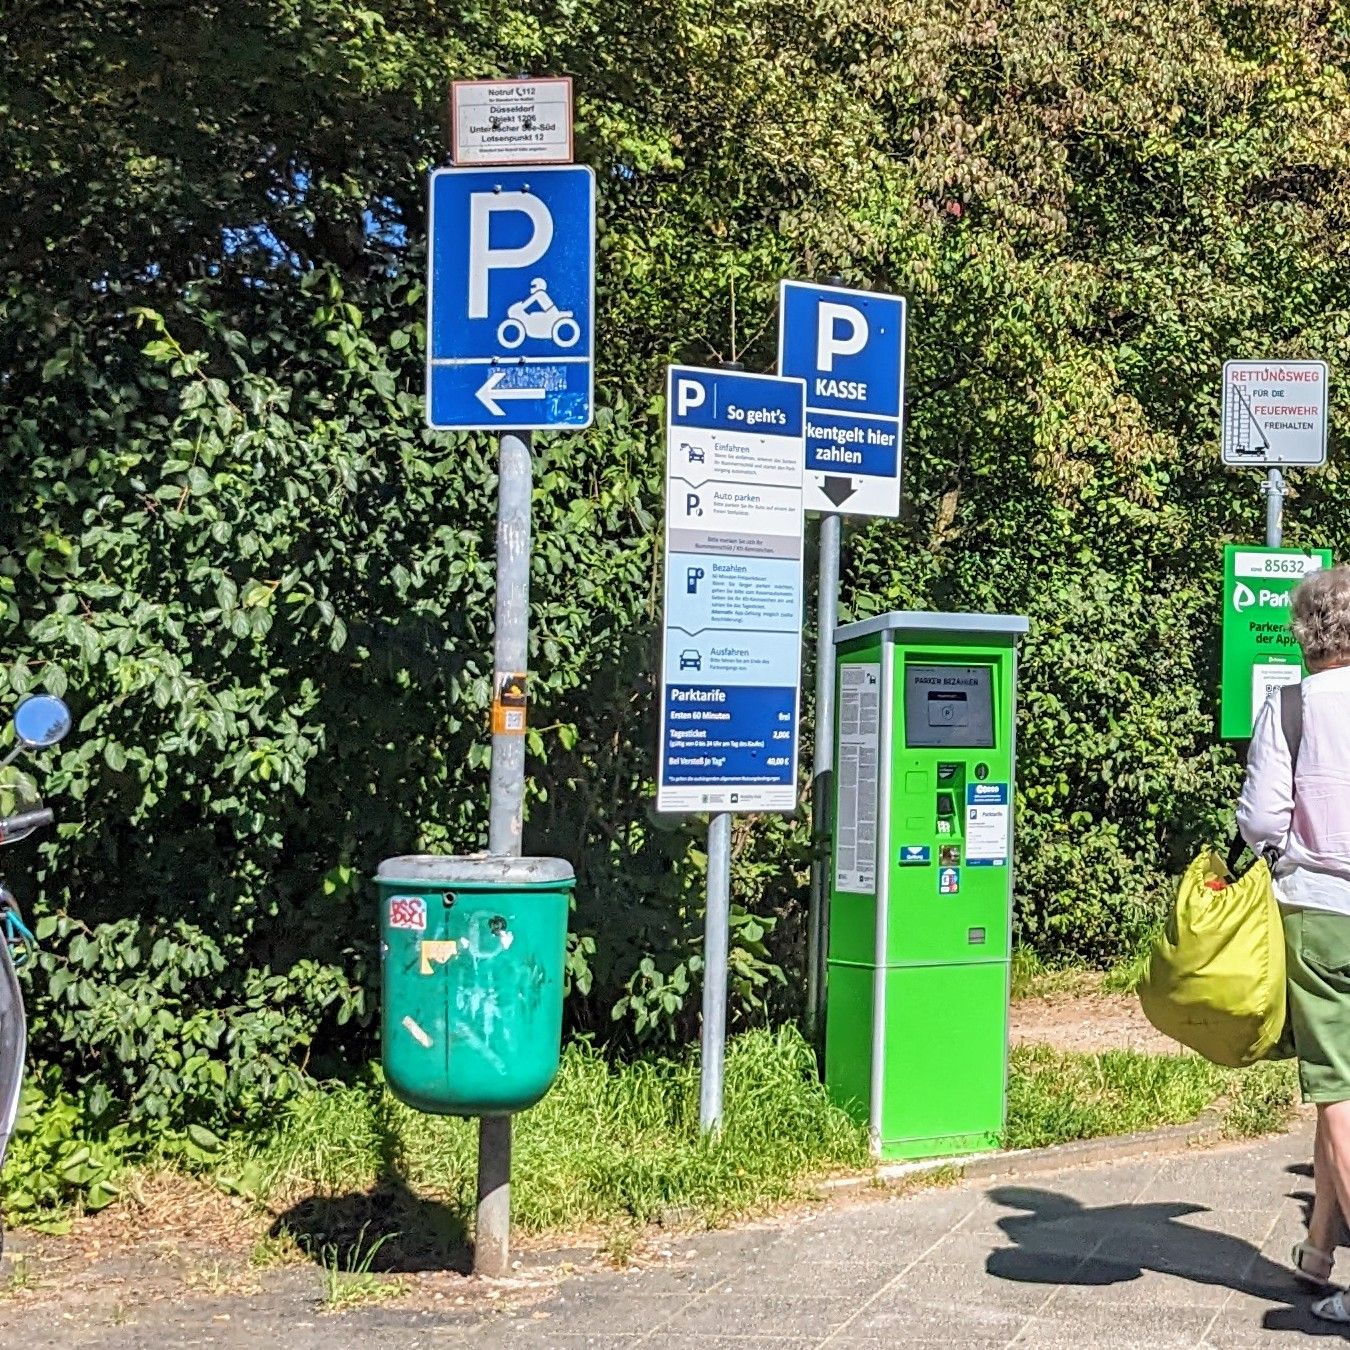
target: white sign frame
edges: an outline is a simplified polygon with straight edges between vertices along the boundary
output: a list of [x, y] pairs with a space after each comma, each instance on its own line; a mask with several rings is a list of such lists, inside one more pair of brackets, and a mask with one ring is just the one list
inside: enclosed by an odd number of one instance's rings
[[794, 814], [798, 808], [805, 504], [802, 486], [806, 394], [804, 380], [722, 369], [667, 367], [667, 446], [663, 624], [658, 737], [657, 812], [674, 815], [717, 812]]
[[1269, 360], [1231, 360], [1224, 363], [1222, 382], [1221, 459], [1225, 466], [1240, 468], [1292, 467], [1323, 467], [1327, 461], [1328, 364], [1320, 360]]
[[570, 75], [535, 79], [455, 80], [450, 93], [450, 144], [453, 163], [458, 167], [510, 166], [573, 163], [573, 84]]

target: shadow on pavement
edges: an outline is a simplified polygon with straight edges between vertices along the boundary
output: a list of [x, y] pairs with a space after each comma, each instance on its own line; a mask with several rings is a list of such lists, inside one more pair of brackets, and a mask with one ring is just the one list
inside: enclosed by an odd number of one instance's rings
[[271, 1227], [273, 1236], [290, 1235], [317, 1264], [347, 1272], [409, 1273], [451, 1271], [468, 1274], [473, 1258], [462, 1216], [447, 1205], [418, 1198], [399, 1180], [384, 1179], [368, 1192], [306, 1198], [282, 1214]]
[[993, 1202], [1022, 1213], [999, 1219], [999, 1226], [1016, 1245], [990, 1253], [985, 1268], [993, 1277], [1018, 1282], [1102, 1287], [1131, 1282], [1149, 1270], [1204, 1285], [1217, 1285], [1286, 1306], [1265, 1312], [1262, 1323], [1267, 1330], [1298, 1330], [1309, 1334], [1340, 1336], [1347, 1330], [1312, 1317], [1309, 1306], [1316, 1299], [1298, 1286], [1288, 1268], [1268, 1259], [1249, 1241], [1180, 1222], [1185, 1216], [1208, 1212], [1206, 1206], [1168, 1201], [1086, 1207], [1072, 1197], [1032, 1188], [1001, 1187], [988, 1192]]
[[319, 1265], [345, 1272], [411, 1273], [451, 1271], [468, 1275], [472, 1267], [472, 1251], [463, 1214], [451, 1205], [418, 1197], [406, 1184], [396, 1129], [388, 1119], [377, 1119], [380, 1136], [380, 1165], [375, 1183], [369, 1190], [338, 1195], [317, 1195], [302, 1200], [280, 1215], [270, 1230], [273, 1237], [288, 1235]]
[[[1306, 1227], [1311, 1215], [1314, 1197], [1312, 1191], [1291, 1191], [1286, 1197], [1299, 1203], [1303, 1210], [1303, 1220]], [[1313, 1175], [1312, 1164], [1293, 1164], [1286, 1168], [1287, 1173], [1293, 1176], [1311, 1179]], [[1350, 1247], [1350, 1226], [1343, 1218], [1337, 1243], [1338, 1247]]]

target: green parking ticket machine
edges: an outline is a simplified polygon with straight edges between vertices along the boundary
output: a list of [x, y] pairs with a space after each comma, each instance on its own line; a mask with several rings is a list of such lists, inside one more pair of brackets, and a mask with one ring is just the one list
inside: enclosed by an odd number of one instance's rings
[[1016, 643], [1029, 627], [1023, 616], [892, 613], [837, 629], [836, 743], [827, 985], [826, 1082], [833, 1098], [869, 1124], [873, 1150], [883, 1160], [933, 1157], [998, 1147], [1005, 1119], [1013, 851]]

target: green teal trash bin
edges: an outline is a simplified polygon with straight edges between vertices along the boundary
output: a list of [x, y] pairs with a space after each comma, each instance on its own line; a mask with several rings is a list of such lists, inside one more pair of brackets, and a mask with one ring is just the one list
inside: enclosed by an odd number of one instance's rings
[[439, 1114], [478, 1116], [518, 1112], [536, 1103], [552, 1084], [559, 1065], [568, 911], [575, 880], [571, 865], [557, 858], [420, 856], [387, 859], [378, 870], [382, 944], [382, 1057], [387, 1081], [397, 1097], [418, 1110]]

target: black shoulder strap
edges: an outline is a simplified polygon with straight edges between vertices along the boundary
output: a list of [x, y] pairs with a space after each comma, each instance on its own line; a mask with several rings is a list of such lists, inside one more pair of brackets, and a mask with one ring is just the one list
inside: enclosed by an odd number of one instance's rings
[[1303, 703], [1300, 683], [1292, 683], [1281, 687], [1279, 691], [1281, 728], [1290, 752], [1292, 767], [1296, 770], [1300, 752], [1303, 724]]
[[[1301, 746], [1303, 723], [1303, 705], [1300, 682], [1280, 686], [1279, 695], [1281, 729], [1290, 752], [1291, 771], [1296, 773]], [[1247, 846], [1240, 833], [1235, 836], [1227, 857], [1227, 867], [1230, 874], [1237, 876], [1237, 865]], [[1268, 858], [1268, 862], [1273, 862], [1273, 858]]]

